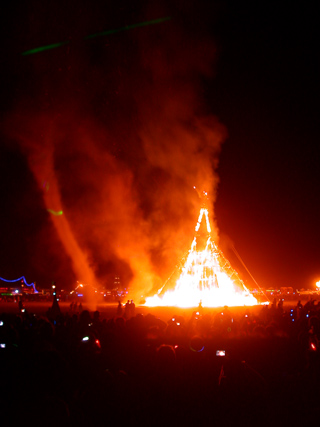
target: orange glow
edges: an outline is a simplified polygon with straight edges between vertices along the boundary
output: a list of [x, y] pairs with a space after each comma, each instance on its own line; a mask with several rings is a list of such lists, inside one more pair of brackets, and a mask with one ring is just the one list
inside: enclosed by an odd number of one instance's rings
[[[248, 290], [243, 282], [211, 238], [211, 229], [207, 207], [201, 208], [199, 217], [195, 228], [196, 234], [194, 238], [187, 258], [179, 278], [176, 282], [174, 289], [164, 291], [164, 287], [154, 296], [146, 298], [145, 305], [150, 307], [157, 306], [175, 306], [184, 308], [191, 307], [195, 307], [200, 304], [204, 307], [237, 306], [250, 306], [259, 304], [253, 296]], [[200, 227], [204, 216], [206, 227], [206, 233], [201, 235]], [[202, 248], [197, 247], [201, 238], [205, 243]]]
[[320, 279], [317, 283], [316, 281], [316, 286], [319, 290], [320, 288]]

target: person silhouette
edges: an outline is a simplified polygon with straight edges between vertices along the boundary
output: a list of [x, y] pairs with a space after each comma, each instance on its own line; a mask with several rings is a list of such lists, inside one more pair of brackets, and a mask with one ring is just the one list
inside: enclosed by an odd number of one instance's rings
[[117, 314], [118, 316], [122, 316], [122, 306], [121, 301], [118, 301]]

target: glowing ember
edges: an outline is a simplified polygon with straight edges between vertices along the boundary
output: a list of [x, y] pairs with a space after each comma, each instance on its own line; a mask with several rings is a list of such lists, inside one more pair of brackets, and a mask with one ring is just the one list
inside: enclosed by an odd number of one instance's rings
[[316, 282], [316, 286], [319, 290], [320, 288], [320, 281]]
[[[164, 291], [164, 286], [157, 294], [152, 297], [146, 298], [145, 306], [160, 306], [195, 307], [200, 304], [205, 307], [236, 306], [250, 306], [258, 304], [257, 300], [250, 293], [236, 272], [225, 258], [214, 242], [211, 238], [211, 229], [209, 220], [208, 209], [204, 207], [200, 211], [199, 219], [195, 228], [196, 234], [193, 241], [186, 261], [184, 265], [180, 276], [173, 290]], [[205, 217], [206, 223], [206, 234], [200, 233], [200, 227], [203, 217]]]

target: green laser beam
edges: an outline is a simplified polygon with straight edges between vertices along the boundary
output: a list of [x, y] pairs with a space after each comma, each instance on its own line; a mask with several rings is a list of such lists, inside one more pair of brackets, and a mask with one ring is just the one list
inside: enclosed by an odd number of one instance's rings
[[[118, 28], [92, 34], [84, 37], [83, 40], [91, 39], [97, 37], [104, 36], [130, 30], [135, 28], [147, 26], [161, 23], [172, 19], [172, 17], [168, 16], [170, 17], [165, 17], [149, 21], [140, 22], [140, 23], [133, 24]], [[70, 43], [70, 41], [64, 41], [66, 42], [55, 43], [48, 45], [31, 49], [24, 52], [20, 55], [25, 56], [57, 48]]]
[[29, 50], [22, 53], [23, 56], [34, 54], [40, 52], [47, 50], [49, 50], [65, 45], [69, 43], [69, 41], [64, 42], [56, 43], [40, 47]]
[[56, 216], [62, 215], [63, 213], [63, 211], [62, 210], [58, 211], [50, 210], [52, 209], [47, 209], [48, 212]]
[[163, 17], [165, 18], [160, 18], [155, 20], [147, 21], [122, 27], [101, 32], [100, 32], [84, 37], [85, 40], [101, 36], [103, 36], [120, 32], [129, 30], [140, 27], [157, 24], [160, 23], [167, 21], [171, 19], [171, 17]]

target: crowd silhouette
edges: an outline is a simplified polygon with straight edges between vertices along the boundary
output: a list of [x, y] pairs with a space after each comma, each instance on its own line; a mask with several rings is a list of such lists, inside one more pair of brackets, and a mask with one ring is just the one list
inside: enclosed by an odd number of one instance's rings
[[232, 308], [225, 307], [218, 312], [202, 314], [202, 305], [188, 318], [173, 315], [166, 323], [152, 314], [135, 314], [133, 302], [118, 306], [114, 317], [102, 319], [99, 311], [77, 310], [70, 306], [69, 312], [62, 313], [56, 301], [44, 317], [24, 311], [17, 314], [0, 313], [1, 397], [2, 415], [14, 425], [30, 422], [34, 425], [53, 426], [137, 425], [141, 426], [234, 425], [266, 425], [284, 423], [288, 425], [302, 425], [319, 419], [319, 391], [320, 369], [319, 350], [320, 328], [320, 304], [313, 301], [284, 308], [281, 302], [262, 307], [257, 315], [249, 307], [245, 314], [237, 316]]

